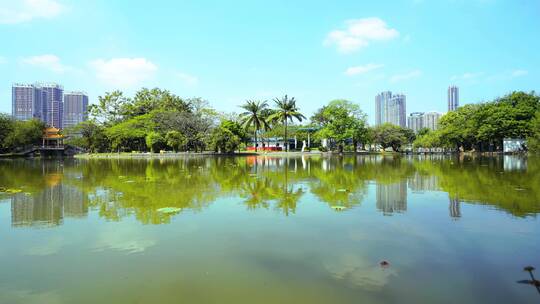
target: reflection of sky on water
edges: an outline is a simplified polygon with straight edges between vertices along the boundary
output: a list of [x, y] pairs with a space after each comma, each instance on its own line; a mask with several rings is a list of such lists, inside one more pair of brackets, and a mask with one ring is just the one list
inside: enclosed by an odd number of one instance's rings
[[144, 230], [137, 228], [140, 226], [136, 223], [131, 222], [127, 222], [123, 225], [106, 225], [95, 232], [96, 239], [93, 247], [95, 251], [114, 250], [123, 252], [128, 254], [141, 253], [157, 244], [157, 240]]
[[397, 276], [397, 271], [390, 266], [389, 268], [383, 268], [379, 266], [377, 261], [370, 261], [359, 255], [349, 254], [345, 254], [340, 256], [335, 257], [324, 263], [327, 270], [333, 278], [344, 281], [354, 286], [362, 288], [369, 291], [377, 291], [382, 289], [389, 281], [392, 276]]

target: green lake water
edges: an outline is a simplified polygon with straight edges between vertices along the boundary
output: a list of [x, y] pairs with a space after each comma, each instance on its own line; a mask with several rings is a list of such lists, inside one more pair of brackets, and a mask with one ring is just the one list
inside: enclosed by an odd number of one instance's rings
[[[540, 303], [540, 292], [534, 286], [517, 282], [531, 278], [522, 268], [530, 264], [539, 268], [533, 274], [540, 278], [540, 159], [505, 156], [486, 158], [435, 156], [431, 157], [357, 156], [334, 157], [313, 156], [309, 157], [188, 157], [179, 159], [101, 160], [0, 160], [0, 231], [0, 303], [122, 303]], [[390, 266], [382, 267], [380, 261], [387, 261]]]

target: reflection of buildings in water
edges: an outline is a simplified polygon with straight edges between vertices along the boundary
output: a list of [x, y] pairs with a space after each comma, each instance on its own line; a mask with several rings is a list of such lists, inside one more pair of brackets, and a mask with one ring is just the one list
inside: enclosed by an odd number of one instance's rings
[[457, 219], [461, 217], [460, 204], [460, 202], [458, 198], [451, 198], [450, 196], [449, 201], [449, 214], [452, 219]]
[[76, 188], [60, 184], [50, 187], [48, 187], [38, 194], [30, 195], [20, 193], [11, 198], [11, 208], [12, 226], [16, 227], [33, 226], [56, 226], [62, 224], [64, 216], [69, 217], [85, 217], [88, 212], [88, 206], [87, 201], [82, 192]]
[[389, 215], [395, 212], [403, 212], [407, 210], [407, 183], [404, 179], [402, 182], [391, 184], [377, 184], [376, 189], [376, 207], [386, 215]]
[[408, 179], [408, 184], [410, 189], [414, 192], [434, 191], [438, 191], [439, 190], [438, 181], [438, 177], [434, 175], [430, 175], [428, 176], [419, 174], [417, 171], [412, 177]]
[[525, 171], [527, 168], [526, 158], [518, 156], [510, 155], [504, 155], [503, 157], [503, 161], [504, 171]]

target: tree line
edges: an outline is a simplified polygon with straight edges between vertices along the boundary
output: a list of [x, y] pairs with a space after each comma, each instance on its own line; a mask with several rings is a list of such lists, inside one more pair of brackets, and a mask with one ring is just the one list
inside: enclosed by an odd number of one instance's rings
[[[367, 116], [357, 103], [341, 99], [331, 101], [316, 111], [305, 124], [307, 118], [301, 112], [294, 97], [284, 96], [269, 101], [248, 100], [239, 106], [243, 113], [221, 113], [210, 107], [207, 101], [200, 98], [184, 99], [166, 90], [157, 88], [151, 89], [143, 88], [129, 98], [120, 91], [109, 92], [98, 98], [98, 102], [89, 106], [89, 120], [63, 132], [68, 136], [68, 143], [83, 148], [92, 153], [103, 152], [159, 151], [164, 150], [196, 152], [209, 151], [232, 153], [252, 145], [256, 148], [276, 138], [285, 142], [284, 149], [289, 150], [289, 139], [294, 138], [301, 142], [310, 138], [311, 146], [323, 151], [330, 150], [339, 152], [352, 151], [374, 147], [401, 152], [405, 147], [426, 148], [446, 148], [465, 151], [501, 150], [503, 138], [527, 138], [529, 148], [540, 152], [540, 97], [534, 93], [515, 92], [490, 102], [466, 105], [441, 117], [438, 130], [421, 129], [416, 135], [411, 129], [389, 124], [372, 127], [367, 123]], [[19, 150], [39, 143], [44, 125], [37, 120], [17, 121], [6, 115], [0, 115], [0, 148], [2, 153]]]
[[455, 111], [450, 112], [442, 116], [439, 122], [439, 128], [435, 131], [425, 130], [418, 135], [414, 142], [414, 146], [418, 148], [446, 148], [463, 151], [502, 151], [503, 138], [514, 138], [527, 139], [528, 148], [533, 151], [540, 152], [540, 97], [534, 93], [514, 92], [501, 98], [488, 102], [476, 104], [470, 104], [460, 107]]

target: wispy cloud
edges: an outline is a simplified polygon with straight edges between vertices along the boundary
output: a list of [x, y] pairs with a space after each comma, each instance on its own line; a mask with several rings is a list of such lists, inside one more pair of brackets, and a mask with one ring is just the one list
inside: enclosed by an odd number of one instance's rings
[[63, 64], [58, 56], [51, 54], [45, 54], [43, 55], [34, 56], [23, 58], [22, 61], [23, 63], [29, 65], [47, 69], [55, 73], [63, 73], [72, 68]]
[[65, 10], [65, 6], [54, 0], [17, 0], [13, 1], [3, 1], [0, 4], [0, 24], [14, 24], [32, 21], [34, 19], [40, 18], [49, 19], [53, 18], [61, 14]]
[[92, 69], [93, 68], [96, 74], [96, 78], [108, 85], [120, 88], [131, 88], [140, 84], [147, 80], [151, 79], [159, 68], [155, 64], [145, 58], [113, 58], [108, 60], [102, 59], [97, 59], [89, 63]]
[[181, 72], [176, 72], [175, 71], [174, 76], [184, 84], [188, 86], [196, 86], [199, 82], [199, 81], [198, 77], [195, 76], [187, 73]]
[[455, 75], [451, 77], [451, 80], [454, 81], [474, 81], [484, 76], [484, 73], [482, 72], [466, 72], [460, 75]]
[[409, 80], [420, 77], [422, 74], [423, 73], [419, 70], [413, 70], [406, 73], [400, 74], [396, 74], [390, 77], [390, 81], [394, 83], [397, 82]]
[[451, 81], [464, 83], [469, 84], [475, 84], [481, 82], [490, 82], [507, 81], [528, 75], [528, 71], [523, 69], [515, 69], [512, 70], [487, 74], [483, 72], [467, 72], [460, 75], [455, 75], [451, 77]]
[[385, 22], [379, 18], [375, 17], [370, 18], [347, 20], [345, 29], [335, 30], [329, 33], [324, 41], [324, 45], [329, 46], [336, 46], [338, 50], [343, 53], [351, 53], [369, 45], [373, 41], [381, 41], [390, 40], [399, 36], [399, 32], [395, 29], [389, 28]]
[[528, 74], [528, 71], [526, 70], [518, 69], [511, 71], [511, 77], [514, 78], [524, 76]]
[[349, 67], [345, 72], [345, 75], [350, 76], [358, 75], [360, 74], [364, 74], [371, 71], [382, 68], [384, 66], [383, 64], [379, 64], [369, 63], [369, 64], [358, 66]]

